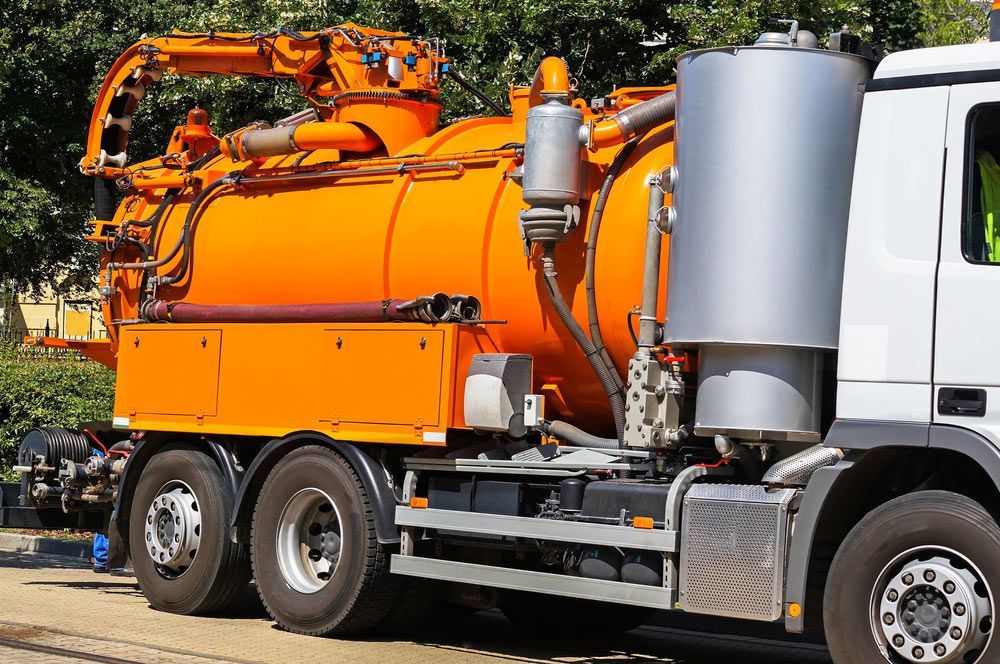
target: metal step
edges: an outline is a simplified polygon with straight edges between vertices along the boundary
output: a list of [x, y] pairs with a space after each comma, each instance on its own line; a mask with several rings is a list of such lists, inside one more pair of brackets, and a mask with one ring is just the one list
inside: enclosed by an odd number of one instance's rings
[[584, 599], [664, 609], [674, 609], [674, 592], [665, 588], [532, 571], [518, 570], [478, 564], [433, 559], [395, 554], [390, 562], [392, 573], [431, 579], [542, 593]]
[[498, 534], [510, 537], [517, 537], [669, 552], [677, 552], [678, 532], [656, 529], [640, 529], [631, 527], [570, 521], [455, 511], [427, 508], [413, 508], [397, 505], [395, 516], [396, 525], [483, 534]]

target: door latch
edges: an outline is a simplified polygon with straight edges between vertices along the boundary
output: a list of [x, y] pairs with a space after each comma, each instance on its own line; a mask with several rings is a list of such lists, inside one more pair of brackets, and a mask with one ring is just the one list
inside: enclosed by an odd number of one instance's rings
[[940, 388], [938, 392], [938, 414], [943, 415], [978, 417], [983, 417], [986, 412], [987, 393], [985, 389], [965, 388]]

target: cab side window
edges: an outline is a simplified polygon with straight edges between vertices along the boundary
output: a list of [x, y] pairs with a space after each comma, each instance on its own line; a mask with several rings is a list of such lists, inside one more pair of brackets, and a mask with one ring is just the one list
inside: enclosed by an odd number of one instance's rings
[[970, 114], [967, 142], [968, 150], [965, 181], [967, 189], [965, 213], [962, 226], [963, 255], [971, 263], [1000, 264], [1000, 105], [988, 105], [976, 108]]

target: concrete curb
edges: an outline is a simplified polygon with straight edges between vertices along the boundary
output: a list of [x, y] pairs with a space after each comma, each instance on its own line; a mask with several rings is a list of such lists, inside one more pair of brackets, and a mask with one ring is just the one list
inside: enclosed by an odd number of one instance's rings
[[29, 553], [53, 555], [89, 561], [92, 555], [92, 543], [88, 542], [56, 539], [12, 533], [0, 533], [0, 551], [20, 553]]

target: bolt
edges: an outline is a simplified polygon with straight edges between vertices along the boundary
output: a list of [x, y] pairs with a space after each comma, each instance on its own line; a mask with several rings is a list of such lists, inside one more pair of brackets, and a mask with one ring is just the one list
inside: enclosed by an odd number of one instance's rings
[[894, 589], [890, 589], [887, 596], [889, 601], [896, 601], [898, 598], [898, 592]]
[[902, 578], [902, 582], [906, 585], [910, 585], [913, 583], [914, 579], [912, 575], [913, 574], [906, 573]]
[[921, 659], [924, 655], [924, 650], [918, 646], [913, 648], [912, 654], [915, 659]]
[[887, 625], [891, 625], [895, 622], [894, 616], [890, 613], [885, 613], [883, 617], [883, 622]]
[[955, 588], [954, 582], [948, 581], [944, 583], [944, 591], [949, 594], [953, 592], [954, 592]]
[[961, 616], [965, 614], [966, 609], [964, 605], [960, 603], [956, 603], [954, 607], [954, 613], [959, 616]]
[[893, 638], [893, 644], [897, 647], [902, 647], [905, 642], [904, 636], [896, 634]]
[[934, 651], [936, 655], [941, 656], [945, 655], [946, 651], [946, 647], [942, 644], [938, 644], [934, 646]]
[[953, 627], [950, 631], [950, 635], [952, 639], [959, 640], [962, 636], [962, 630], [958, 627]]
[[923, 575], [925, 580], [928, 582], [933, 582], [936, 577], [935, 573], [931, 570], [926, 570]]

